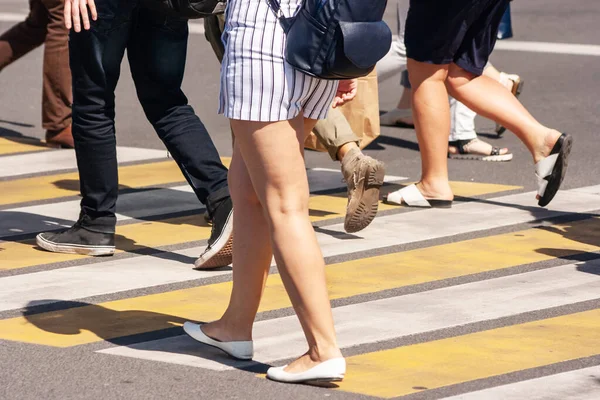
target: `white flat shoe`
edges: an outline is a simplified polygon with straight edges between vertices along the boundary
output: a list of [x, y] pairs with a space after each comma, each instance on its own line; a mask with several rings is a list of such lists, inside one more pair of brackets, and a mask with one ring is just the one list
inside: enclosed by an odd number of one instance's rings
[[184, 331], [192, 338], [202, 343], [219, 349], [231, 356], [237, 359], [244, 360], [251, 360], [253, 357], [253, 341], [242, 341], [222, 342], [209, 337], [201, 330], [201, 324], [198, 324], [190, 322], [185, 322], [183, 326]]
[[288, 366], [269, 368], [267, 372], [267, 378], [276, 381], [286, 383], [324, 382], [334, 382], [343, 380], [346, 370], [346, 364], [345, 359], [340, 357], [325, 361], [306, 371], [299, 373], [290, 373], [283, 370]]

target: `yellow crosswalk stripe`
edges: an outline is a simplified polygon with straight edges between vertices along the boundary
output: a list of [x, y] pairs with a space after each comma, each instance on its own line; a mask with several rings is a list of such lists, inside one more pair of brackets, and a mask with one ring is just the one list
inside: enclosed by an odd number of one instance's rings
[[[205, 224], [204, 219], [199, 216], [187, 216], [176, 218], [118, 226], [116, 243], [117, 253], [136, 251], [161, 246], [165, 246], [207, 239], [210, 235], [211, 228]], [[86, 258], [87, 256], [46, 252], [36, 247], [34, 239], [17, 242], [0, 242], [0, 250], [2, 257], [0, 261], [0, 270], [9, 270], [29, 267], [51, 263], [55, 263]], [[313, 222], [342, 217], [345, 213], [346, 199], [340, 195], [327, 195], [310, 197], [310, 214]], [[384, 210], [392, 207], [383, 205]]]
[[[75, 196], [79, 194], [79, 178], [78, 173], [62, 173], [51, 175], [19, 179], [4, 182], [0, 182], [2, 193], [0, 197], [0, 205], [6, 205], [32, 201], [49, 200], [64, 197]], [[121, 188], [137, 188], [176, 183], [184, 183], [185, 180], [174, 160], [150, 163], [121, 167], [119, 169], [119, 180]], [[465, 197], [502, 192], [521, 188], [519, 186], [466, 182], [454, 182], [450, 183], [456, 195]], [[223, 157], [222, 161], [227, 167], [230, 162], [230, 158]]]
[[28, 152], [50, 150], [44, 143], [34, 140], [30, 140], [18, 138], [11, 139], [5, 138], [0, 137], [0, 155], [8, 155], [12, 154]]
[[[331, 299], [347, 298], [352, 296], [512, 267], [580, 253], [598, 251], [597, 239], [600, 235], [600, 220], [596, 218], [542, 229], [533, 229], [363, 259], [331, 265], [326, 268], [329, 290]], [[75, 308], [14, 318], [0, 321], [0, 339], [62, 347], [67, 347], [157, 330], [180, 324], [185, 319], [208, 321], [219, 317], [227, 305], [231, 288], [231, 281], [188, 289], [131, 298]], [[279, 275], [272, 275], [269, 279], [260, 311], [266, 311], [284, 308], [290, 305]]]
[[372, 396], [391, 398], [495, 376], [600, 354], [600, 309], [526, 323], [388, 350], [349, 357], [346, 379], [338, 385], [340, 390]]
[[[198, 216], [190, 216], [151, 222], [136, 223], [117, 227], [117, 252], [125, 252], [137, 251], [148, 248], [177, 244], [206, 239], [210, 236], [210, 228], [205, 225], [202, 218]], [[0, 270], [9, 270], [29, 267], [51, 263], [55, 263], [85, 258], [87, 256], [68, 254], [50, 253], [37, 248], [33, 239], [15, 242], [0, 242], [0, 250], [2, 257], [0, 261]], [[336, 194], [315, 196], [310, 197], [310, 219], [314, 222], [344, 217], [347, 201], [346, 192]], [[460, 192], [462, 187], [470, 196], [474, 193], [481, 194], [496, 190], [509, 190], [508, 186], [483, 184], [470, 184], [463, 188], [462, 182], [453, 183]], [[381, 211], [397, 208], [395, 206], [380, 204]]]
[[[75, 196], [79, 194], [79, 178], [78, 173], [63, 173], [59, 174], [0, 182], [0, 186], [2, 193], [0, 197], [0, 205], [5, 205], [31, 201], [46, 200], [70, 196]], [[183, 175], [174, 161], [167, 161], [119, 167], [119, 180], [121, 188], [139, 188], [172, 183], [185, 182]], [[230, 159], [223, 159], [224, 163], [228, 164]]]
[[[149, 222], [136, 223], [117, 227], [117, 237], [116, 241], [117, 253], [124, 252], [138, 251], [155, 247], [177, 244], [207, 239], [210, 235], [210, 229], [199, 215], [182, 217]], [[55, 263], [86, 258], [86, 256], [70, 254], [50, 253], [35, 247], [35, 240], [25, 240], [16, 242], [0, 242], [0, 251], [2, 255], [0, 262], [0, 270], [9, 270], [29, 267], [51, 263]], [[311, 220], [314, 222], [343, 217], [345, 213], [346, 203], [345, 193], [332, 195], [314, 196], [310, 198], [310, 210]], [[390, 209], [394, 206], [382, 205], [382, 209]]]
[[[206, 224], [201, 216], [188, 216], [158, 221], [150, 221], [121, 226], [117, 226], [117, 236], [116, 240], [117, 252], [129, 252], [150, 249], [159, 246], [166, 246], [174, 244], [206, 239], [210, 236], [211, 228]], [[0, 262], [0, 270], [10, 270], [46, 264], [88, 258], [86, 256], [71, 254], [51, 253], [35, 247], [35, 239], [17, 242], [0, 242], [0, 252], [2, 256]]]

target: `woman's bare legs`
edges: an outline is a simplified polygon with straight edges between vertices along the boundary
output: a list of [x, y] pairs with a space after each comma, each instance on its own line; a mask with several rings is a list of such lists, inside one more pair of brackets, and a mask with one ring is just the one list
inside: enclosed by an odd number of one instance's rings
[[272, 252], [269, 228], [262, 207], [255, 192], [237, 141], [233, 140], [233, 154], [228, 178], [231, 197], [234, 205], [233, 223], [234, 227], [233, 256], [233, 287], [229, 305], [223, 317], [219, 320], [202, 326], [203, 332], [209, 336], [224, 341], [244, 341], [252, 339], [252, 327], [258, 308], [272, 259]]
[[426, 199], [453, 200], [453, 195], [449, 185], [447, 161], [448, 143], [450, 128], [450, 112], [447, 92], [445, 82], [448, 71], [448, 66], [430, 64], [418, 62], [412, 59], [408, 59], [408, 66], [412, 89], [412, 97], [413, 117], [421, 155], [422, 167], [422, 177], [417, 186]]
[[447, 87], [450, 95], [462, 102], [478, 114], [502, 125], [516, 134], [527, 147], [531, 153], [535, 163], [548, 155], [562, 133], [541, 125], [505, 87], [495, 80], [485, 76], [475, 76], [455, 64], [451, 64], [448, 69]]
[[[314, 121], [304, 121], [301, 116], [292, 120], [268, 123], [232, 121], [236, 150], [232, 164], [232, 196], [235, 209], [234, 218], [234, 284], [229, 306], [220, 320], [203, 326], [203, 330], [207, 335], [220, 340], [249, 340], [254, 319], [259, 305], [270, 262], [270, 248], [272, 247], [283, 282], [305, 333], [309, 348], [308, 352], [285, 368], [289, 372], [303, 371], [325, 360], [341, 356], [336, 340], [330, 304], [325, 281], [324, 262], [308, 214], [308, 203], [309, 191], [303, 157], [303, 146], [305, 131], [312, 129]], [[249, 177], [252, 183], [253, 194], [248, 186], [238, 186], [237, 178]], [[244, 225], [249, 222], [258, 223], [262, 217], [265, 229], [257, 231], [256, 226]], [[233, 163], [241, 157], [245, 171], [240, 171], [241, 166]], [[252, 204], [239, 209], [244, 198]], [[247, 212], [253, 215], [244, 217]], [[270, 241], [270, 246], [264, 246]]]

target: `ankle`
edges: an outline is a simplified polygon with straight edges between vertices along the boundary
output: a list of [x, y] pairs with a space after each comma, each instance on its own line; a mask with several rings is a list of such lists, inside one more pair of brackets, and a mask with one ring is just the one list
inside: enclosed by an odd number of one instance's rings
[[351, 153], [357, 152], [360, 153], [360, 150], [356, 142], [349, 142], [342, 145], [338, 148], [337, 155], [337, 159], [342, 162], [346, 156], [347, 155]]
[[326, 361], [331, 359], [343, 357], [343, 356], [337, 344], [333, 345], [320, 346], [311, 346], [307, 354], [311, 361], [317, 363]]
[[558, 130], [548, 129], [542, 137], [543, 137], [540, 141], [540, 143], [535, 151], [531, 152], [535, 163], [538, 162], [549, 155], [561, 134]]
[[221, 319], [204, 325], [203, 328], [204, 333], [210, 337], [222, 341], [247, 341], [252, 340], [252, 324], [235, 322], [229, 319], [224, 315]]

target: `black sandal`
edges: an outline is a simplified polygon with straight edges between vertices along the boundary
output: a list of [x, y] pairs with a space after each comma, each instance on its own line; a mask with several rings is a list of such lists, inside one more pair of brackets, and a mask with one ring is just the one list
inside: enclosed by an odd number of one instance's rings
[[536, 163], [535, 168], [538, 181], [538, 194], [539, 198], [538, 205], [544, 207], [550, 203], [559, 189], [565, 175], [568, 164], [568, 160], [572, 145], [572, 136], [564, 133], [559, 137], [549, 156]]

